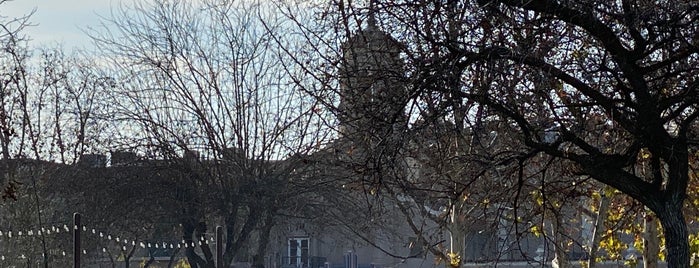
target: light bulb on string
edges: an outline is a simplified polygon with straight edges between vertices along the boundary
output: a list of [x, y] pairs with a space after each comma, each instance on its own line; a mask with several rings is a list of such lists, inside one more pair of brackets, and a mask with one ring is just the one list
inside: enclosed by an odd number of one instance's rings
[[22, 236], [23, 232], [22, 231], [18, 231], [18, 236]]
[[146, 245], [142, 242], [140, 242], [140, 246], [143, 248], [146, 248]]
[[93, 229], [91, 230], [92, 234], [95, 234], [97, 232], [95, 231], [97, 230]]
[[108, 240], [112, 240], [112, 239], [111, 235], [108, 235], [107, 238]]
[[99, 234], [100, 238], [103, 238], [104, 236], [104, 235], [101, 231]]
[[87, 230], [86, 226], [83, 226], [82, 229], [85, 233]]
[[118, 237], [116, 237], [115, 240], [116, 242], [120, 242], [120, 238]]

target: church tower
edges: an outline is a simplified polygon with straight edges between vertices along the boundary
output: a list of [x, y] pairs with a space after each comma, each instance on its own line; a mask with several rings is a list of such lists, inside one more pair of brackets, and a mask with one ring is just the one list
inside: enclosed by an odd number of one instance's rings
[[340, 96], [339, 117], [341, 134], [346, 137], [384, 137], [397, 134], [405, 124], [405, 103], [408, 97], [405, 81], [404, 65], [400, 55], [402, 45], [378, 27], [372, 10], [367, 19], [366, 27], [360, 30], [346, 42], [342, 45], [343, 55], [340, 71]]

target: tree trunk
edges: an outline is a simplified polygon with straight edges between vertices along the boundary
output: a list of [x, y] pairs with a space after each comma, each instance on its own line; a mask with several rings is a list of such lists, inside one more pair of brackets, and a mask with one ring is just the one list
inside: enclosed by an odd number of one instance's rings
[[154, 256], [153, 256], [152, 252], [149, 252], [149, 259], [145, 264], [143, 267], [143, 268], [147, 268], [155, 262]]
[[604, 228], [604, 222], [607, 216], [608, 211], [611, 199], [608, 195], [607, 197], [607, 192], [612, 192], [605, 189], [601, 189], [601, 197], [598, 212], [589, 247], [589, 259], [587, 264], [587, 268], [592, 268], [596, 267], [596, 260], [600, 242]]
[[205, 265], [204, 267], [209, 268], [215, 268], [215, 263], [212, 252], [208, 244], [207, 239], [205, 235], [207, 231], [207, 226], [205, 222], [199, 222], [195, 231], [195, 236], [199, 242], [197, 243], [202, 243], [200, 246], [201, 251], [204, 255]]
[[271, 230], [273, 226], [273, 221], [274, 217], [273, 216], [274, 212], [269, 212], [266, 216], [264, 221], [264, 225], [262, 227], [260, 231], [260, 238], [257, 253], [253, 259], [252, 268], [265, 268], [265, 262], [264, 264], [265, 257], [269, 243]]
[[175, 257], [179, 252], [180, 248], [175, 248], [172, 254], [171, 255], [168, 263], [167, 268], [172, 268], [174, 264]]
[[651, 212], [647, 211], [644, 217], [643, 244], [643, 262], [644, 268], [657, 268], [659, 248], [659, 241], [657, 223], [655, 217]]
[[689, 268], [690, 259], [688, 237], [688, 229], [683, 215], [681, 198], [674, 198], [681, 201], [671, 200], [665, 202], [663, 207], [654, 211], [658, 217], [663, 228], [663, 231], [666, 243], [667, 257], [667, 262], [668, 268]]
[[189, 263], [192, 268], [199, 268], [205, 266], [204, 260], [198, 256], [194, 249], [194, 245], [196, 245], [193, 240], [193, 237], [195, 229], [195, 225], [190, 222], [192, 221], [186, 221], [182, 223], [183, 239], [186, 245], [185, 248], [185, 254]]

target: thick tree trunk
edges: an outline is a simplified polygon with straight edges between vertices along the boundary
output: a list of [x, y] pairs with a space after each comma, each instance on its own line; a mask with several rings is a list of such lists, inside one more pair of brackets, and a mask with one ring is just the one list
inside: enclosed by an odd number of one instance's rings
[[659, 248], [659, 241], [657, 223], [655, 217], [651, 212], [647, 211], [644, 216], [643, 244], [643, 262], [644, 268], [657, 268]]
[[689, 268], [690, 259], [688, 237], [688, 231], [682, 210], [682, 202], [680, 201], [673, 200], [671, 201], [665, 202], [664, 207], [655, 212], [659, 219], [662, 226], [666, 244], [668, 268]]
[[273, 220], [274, 218], [271, 212], [266, 215], [263, 226], [260, 231], [260, 238], [258, 246], [257, 254], [254, 256], [253, 261], [252, 268], [265, 268], [265, 257], [269, 243], [271, 230], [273, 226]]
[[589, 260], [587, 263], [587, 268], [595, 268], [597, 255], [599, 248], [599, 244], [601, 240], [602, 234], [604, 230], [604, 222], [607, 216], [608, 211], [611, 200], [611, 198], [605, 193], [609, 192], [602, 188], [600, 203], [597, 216], [594, 227], [589, 247]]

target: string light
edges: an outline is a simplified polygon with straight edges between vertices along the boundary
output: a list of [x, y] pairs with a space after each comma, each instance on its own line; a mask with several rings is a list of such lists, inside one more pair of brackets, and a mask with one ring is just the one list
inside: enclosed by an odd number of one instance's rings
[[[208, 245], [216, 241], [214, 237], [199, 236], [197, 240], [191, 241], [193, 240], [182, 239], [180, 243], [174, 243], [162, 241], [157, 241], [145, 243], [137, 240], [131, 240], [117, 236], [111, 237], [113, 236], [94, 228], [87, 228], [90, 226], [73, 224], [73, 229], [78, 230], [82, 229], [85, 233], [90, 232], [95, 235], [99, 234], [100, 238], [105, 238], [120, 244], [114, 245], [126, 251], [129, 244], [135, 247], [138, 245], [144, 248], [150, 248], [154, 247], [160, 249], [167, 249], [169, 244], [170, 249], [192, 248], [196, 248], [197, 243], [199, 246]], [[4, 236], [10, 238], [14, 235], [20, 237], [49, 235], [53, 233], [58, 234], [63, 228], [66, 232], [70, 233], [70, 230], [67, 224], [62, 224], [62, 229], [60, 225], [55, 225], [43, 227], [39, 227], [35, 230], [16, 230], [15, 232], [8, 230], [0, 231], [0, 236]], [[102, 251], [106, 253], [108, 252], [107, 247], [102, 247]], [[61, 256], [66, 256], [66, 251], [61, 251]], [[87, 254], [87, 250], [82, 250], [83, 254]]]

